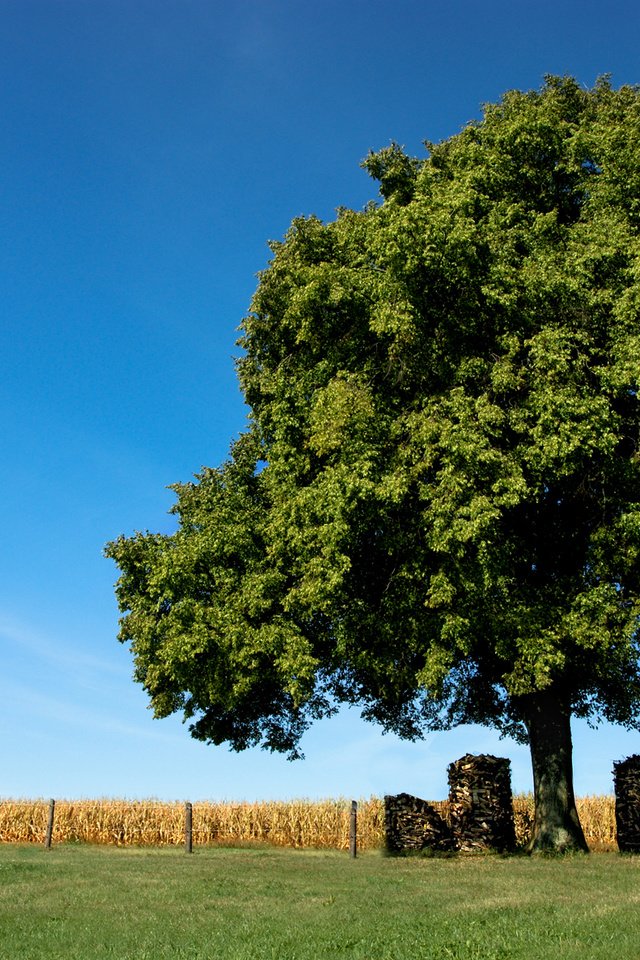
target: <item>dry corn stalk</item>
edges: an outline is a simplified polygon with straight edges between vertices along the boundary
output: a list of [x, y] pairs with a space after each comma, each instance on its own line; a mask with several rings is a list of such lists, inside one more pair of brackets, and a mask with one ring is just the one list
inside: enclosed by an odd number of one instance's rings
[[[282, 846], [348, 849], [350, 800], [328, 799], [319, 801], [304, 800], [249, 802], [197, 802], [193, 804], [193, 845], [220, 844], [267, 843]], [[123, 845], [182, 845], [184, 841], [184, 804], [154, 801], [104, 800], [61, 801], [56, 803], [53, 843], [78, 842]], [[0, 800], [0, 842], [44, 843], [49, 801]], [[595, 847], [615, 846], [614, 796], [592, 796], [578, 799], [577, 806], [588, 842]], [[362, 851], [384, 847], [384, 806], [382, 798], [372, 797], [358, 803], [358, 848]], [[513, 800], [516, 837], [519, 844], [526, 842], [533, 818], [533, 797], [519, 794]], [[448, 801], [435, 801], [432, 805], [447, 821], [450, 815]]]

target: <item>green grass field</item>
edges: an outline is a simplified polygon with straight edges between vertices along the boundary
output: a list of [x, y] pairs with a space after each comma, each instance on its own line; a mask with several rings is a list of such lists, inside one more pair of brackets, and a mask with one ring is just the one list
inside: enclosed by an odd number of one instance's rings
[[3, 960], [227, 960], [320, 960], [324, 958], [353, 958], [359, 960], [540, 960], [640, 960], [640, 857], [600, 854], [555, 860], [499, 857], [394, 859], [371, 853], [352, 861], [344, 853], [263, 849], [201, 848], [189, 857], [177, 849], [121, 848], [61, 845], [48, 852], [35, 846], [0, 846], [0, 955]]

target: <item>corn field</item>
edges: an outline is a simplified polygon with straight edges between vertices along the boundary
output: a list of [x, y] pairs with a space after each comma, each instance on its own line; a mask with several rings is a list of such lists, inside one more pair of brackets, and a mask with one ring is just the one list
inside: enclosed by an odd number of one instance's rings
[[[233, 846], [266, 843], [279, 846], [348, 849], [350, 802], [345, 799], [318, 801], [303, 800], [241, 803], [225, 802], [201, 802], [193, 804], [193, 845], [217, 844]], [[185, 804], [153, 801], [101, 800], [81, 800], [56, 802], [53, 842], [125, 845], [180, 845], [184, 843]], [[44, 842], [49, 806], [47, 801], [0, 800], [0, 842]], [[616, 842], [614, 796], [588, 796], [577, 799], [577, 807], [588, 843], [595, 849], [615, 848]], [[372, 797], [358, 802], [358, 848], [364, 851], [384, 846], [384, 804], [381, 798]], [[533, 799], [531, 795], [514, 796], [514, 816], [518, 843], [526, 843], [533, 819]], [[449, 803], [442, 801], [433, 804], [446, 819]]]

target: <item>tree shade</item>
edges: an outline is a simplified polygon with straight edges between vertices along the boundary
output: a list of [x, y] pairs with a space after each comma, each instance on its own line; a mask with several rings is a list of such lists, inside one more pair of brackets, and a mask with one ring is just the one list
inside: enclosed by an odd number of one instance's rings
[[136, 679], [146, 688], [157, 717], [183, 711], [196, 738], [241, 749], [258, 744], [296, 756], [301, 735], [313, 719], [330, 714], [339, 703], [360, 704], [363, 716], [406, 738], [468, 722], [488, 724], [531, 745], [537, 807], [532, 849], [586, 848], [573, 799], [570, 716], [603, 719], [639, 728], [638, 618], [640, 611], [640, 91], [633, 86], [614, 90], [606, 78], [587, 91], [570, 78], [548, 77], [541, 91], [507, 93], [456, 136], [428, 147], [425, 159], [410, 158], [396, 143], [367, 157], [363, 165], [378, 182], [381, 198], [361, 211], [341, 209], [333, 223], [300, 217], [273, 251], [243, 325], [238, 373], [252, 416], [226, 463], [176, 487], [178, 530], [171, 536], [142, 533], [112, 541], [105, 551], [119, 566], [120, 639], [132, 647]]

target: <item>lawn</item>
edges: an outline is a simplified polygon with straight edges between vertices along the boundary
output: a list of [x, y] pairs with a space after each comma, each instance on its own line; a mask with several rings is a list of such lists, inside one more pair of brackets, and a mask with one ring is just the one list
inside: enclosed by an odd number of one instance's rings
[[559, 860], [487, 857], [448, 859], [424, 858], [395, 859], [372, 853], [352, 861], [343, 853], [261, 848], [200, 848], [191, 857], [174, 848], [119, 848], [61, 845], [48, 852], [37, 846], [1, 845], [0, 850], [0, 955], [3, 960], [319, 960], [326, 957], [359, 960], [557, 960], [639, 960], [640, 858], [610, 854], [570, 857]]

